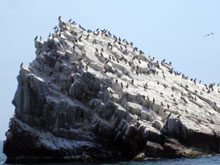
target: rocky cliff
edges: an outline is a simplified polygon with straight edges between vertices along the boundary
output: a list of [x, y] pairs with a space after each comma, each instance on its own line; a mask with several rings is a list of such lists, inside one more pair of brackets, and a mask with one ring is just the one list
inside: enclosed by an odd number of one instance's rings
[[59, 18], [59, 26], [55, 28], [54, 33], [45, 40], [35, 38], [36, 59], [26, 67], [21, 65], [20, 72], [17, 78], [18, 82], [18, 87], [13, 100], [16, 112], [10, 121], [10, 127], [6, 134], [7, 138], [4, 147], [4, 152], [7, 156], [7, 162], [34, 162], [57, 161], [96, 161], [131, 160], [137, 153], [144, 152], [146, 156], [157, 157], [186, 157], [209, 153], [220, 153], [220, 89], [216, 84], [204, 85], [174, 70], [171, 64], [165, 61], [159, 62], [155, 58], [148, 57], [131, 43], [116, 37], [106, 30], [87, 30], [73, 22], [65, 22]]

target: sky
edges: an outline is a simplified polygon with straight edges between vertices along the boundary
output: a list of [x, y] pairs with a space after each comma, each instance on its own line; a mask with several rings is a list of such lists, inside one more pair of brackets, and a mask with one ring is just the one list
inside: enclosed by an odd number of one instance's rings
[[[216, 83], [220, 82], [220, 22], [220, 0], [107, 0], [43, 0], [0, 0], [0, 83], [0, 139], [4, 140], [6, 131], [8, 130], [9, 120], [13, 116], [15, 108], [11, 103], [17, 88], [17, 82], [16, 78], [19, 72], [19, 65], [23, 62], [25, 66], [35, 59], [35, 54], [34, 39], [36, 35], [41, 36], [46, 39], [49, 33], [53, 33], [53, 27], [59, 23], [57, 19], [60, 15], [66, 22], [70, 19], [74, 20], [85, 28], [93, 30], [100, 29], [107, 29], [113, 34], [132, 43], [148, 56], [154, 57], [160, 61], [165, 58], [167, 62], [171, 61], [175, 70], [183, 73], [191, 78], [196, 78], [204, 83]], [[211, 32], [215, 34], [208, 37], [203, 37]]]

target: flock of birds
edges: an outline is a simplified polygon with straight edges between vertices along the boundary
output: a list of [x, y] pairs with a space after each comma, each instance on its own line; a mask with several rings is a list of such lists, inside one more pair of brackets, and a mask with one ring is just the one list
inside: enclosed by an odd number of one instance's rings
[[[169, 69], [170, 74], [174, 74], [176, 76], [181, 76], [183, 79], [192, 81], [195, 85], [197, 83], [201, 84], [201, 81], [197, 82], [197, 79], [192, 79], [194, 78], [189, 79], [189, 77], [184, 75], [183, 73], [176, 71], [173, 70], [171, 62], [167, 63], [165, 59], [160, 62], [156, 61], [155, 63], [155, 57], [151, 58], [148, 55], [148, 59], [153, 63], [149, 63], [147, 67], [148, 71], [144, 73], [138, 65], [135, 66], [132, 61], [136, 59], [140, 65], [142, 60], [146, 61], [147, 57], [145, 55], [143, 51], [139, 50], [138, 49], [137, 47], [133, 47], [133, 53], [138, 52], [139, 56], [134, 56], [130, 62], [126, 58], [122, 57], [118, 58], [119, 57], [109, 56], [109, 58], [104, 57], [103, 52], [104, 54], [104, 50], [102, 47], [99, 51], [99, 49], [95, 48], [95, 53], [97, 57], [101, 57], [103, 62], [107, 65], [110, 61], [114, 61], [118, 63], [122, 61], [133, 69], [136, 75], [147, 74], [152, 74], [157, 75], [158, 73], [157, 68], [159, 69], [161, 65], [163, 66], [167, 66]], [[88, 40], [90, 37], [90, 33], [93, 33], [96, 37], [100, 34], [104, 35], [106, 37], [113, 37], [114, 39], [113, 43], [109, 42], [108, 41], [107, 48], [107, 49], [112, 50], [114, 46], [116, 43], [119, 45], [119, 49], [126, 54], [126, 48], [129, 46], [133, 46], [133, 44], [131, 41], [130, 43], [124, 39], [119, 38], [113, 35], [108, 31], [105, 29], [102, 30], [96, 29], [96, 31], [88, 30], [84, 29], [80, 24], [78, 27], [84, 31], [87, 31], [88, 35], [86, 36], [85, 40]], [[48, 37], [49, 38], [55, 38], [57, 33], [58, 34], [60, 38], [62, 30], [68, 30], [68, 29], [65, 23], [61, 21], [61, 17], [57, 18], [62, 24], [63, 29], [60, 29], [56, 26], [54, 28], [55, 32], [56, 33], [51, 35], [50, 33]], [[205, 92], [209, 93], [213, 91], [214, 91], [214, 86], [217, 84], [213, 83], [212, 83], [208, 85], [204, 84], [203, 92]], [[135, 80], [133, 79], [128, 83], [124, 85], [123, 83], [119, 83], [118, 79], [115, 79], [115, 83], [120, 84], [121, 88], [129, 88], [129, 84], [134, 84]], [[76, 44], [82, 40], [83, 35], [81, 35], [73, 41], [75, 43], [72, 48], [73, 50], [76, 48]], [[95, 38], [91, 43], [95, 45], [99, 43], [98, 42]], [[71, 20], [67, 22], [73, 25], [76, 25], [76, 22]], [[214, 33], [210, 33], [205, 35], [205, 38], [215, 34]], [[145, 83], [143, 87], [145, 89], [149, 88], [148, 87], [148, 83]], [[185, 98], [181, 96], [181, 100], [186, 103], [187, 103], [186, 99]], [[168, 103], [164, 112], [171, 107]], [[162, 75], [165, 80], [166, 76], [163, 70], [162, 71]], [[85, 70], [88, 70], [89, 64], [88, 62], [85, 67]], [[181, 84], [182, 87], [186, 89], [188, 88], [188, 85], [185, 86]], [[38, 36], [37, 35], [34, 39], [36, 43], [38, 39]], [[155, 98], [153, 98], [151, 103], [155, 104]], [[159, 104], [164, 107], [164, 105], [163, 101]], [[168, 88], [166, 84], [163, 84], [164, 88]], [[147, 95], [146, 99], [150, 101], [150, 99]], [[173, 101], [176, 102], [175, 98], [173, 96]], [[74, 33], [76, 32], [72, 32], [73, 35], [78, 35]], [[109, 72], [106, 69], [104, 73]], [[176, 89], [172, 87], [173, 92]], [[160, 83], [158, 80], [157, 84], [159, 85]], [[41, 36], [40, 38], [39, 37], [40, 41], [42, 40]], [[168, 116], [168, 119], [171, 114], [171, 112]], [[218, 93], [220, 93], [220, 91], [218, 88]], [[198, 93], [196, 90], [193, 92]], [[180, 116], [179, 114], [177, 118], [181, 117]], [[110, 93], [114, 93], [111, 90]], [[145, 99], [145, 96], [143, 96], [143, 99]], [[219, 87], [219, 84], [216, 85]]]

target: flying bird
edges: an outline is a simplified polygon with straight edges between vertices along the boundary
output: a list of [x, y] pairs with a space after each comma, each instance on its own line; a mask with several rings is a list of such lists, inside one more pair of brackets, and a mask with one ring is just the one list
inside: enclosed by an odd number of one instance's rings
[[214, 33], [212, 32], [207, 34], [203, 37], [205, 38], [208, 37], [212, 35], [214, 35]]

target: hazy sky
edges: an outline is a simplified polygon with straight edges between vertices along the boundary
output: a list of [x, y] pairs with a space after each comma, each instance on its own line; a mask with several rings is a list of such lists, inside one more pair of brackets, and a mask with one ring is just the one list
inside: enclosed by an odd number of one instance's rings
[[[36, 35], [40, 35], [45, 39], [51, 31], [53, 33], [53, 27], [58, 24], [57, 18], [61, 15], [64, 20], [68, 20], [71, 18], [87, 29], [95, 30], [97, 28], [106, 29], [117, 36], [133, 42], [135, 46], [144, 51], [146, 55], [154, 56], [160, 62], [164, 57], [167, 61], [171, 61], [175, 69], [184, 73], [190, 77], [194, 78], [201, 79], [203, 83], [220, 82], [220, 70], [219, 66], [220, 58], [220, 0], [107, 0], [44, 0], [0, 0], [0, 63], [0, 139], [5, 139], [5, 133], [8, 128], [8, 123], [14, 112], [14, 107], [11, 103], [17, 87], [17, 82], [16, 77], [19, 71], [19, 66], [22, 61], [26, 67], [35, 57], [34, 39]], [[212, 32], [215, 34], [204, 39], [204, 35]]]

